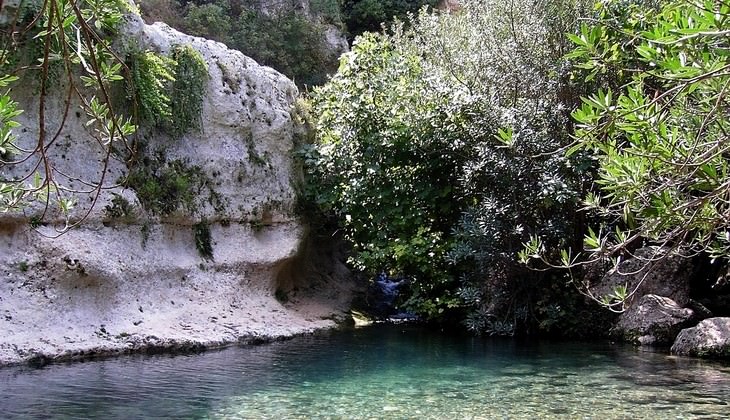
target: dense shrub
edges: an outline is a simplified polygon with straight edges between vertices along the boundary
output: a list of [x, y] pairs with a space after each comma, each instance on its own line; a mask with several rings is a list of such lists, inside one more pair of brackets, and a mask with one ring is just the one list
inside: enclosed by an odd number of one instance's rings
[[[295, 81], [300, 87], [318, 85], [325, 82], [328, 75], [337, 69], [337, 57], [326, 41], [326, 23], [340, 25], [340, 10], [337, 0], [318, 0], [311, 3], [311, 16], [307, 16], [293, 4], [282, 3], [267, 11], [263, 11], [254, 3], [245, 1], [219, 0], [208, 2], [181, 2], [177, 0], [142, 0], [141, 9], [147, 21], [159, 19], [189, 34], [219, 41], [251, 57], [261, 64], [273, 67]], [[165, 8], [165, 12], [159, 11], [160, 7]]]
[[232, 18], [228, 2], [224, 1], [199, 5], [192, 3], [188, 5], [184, 18], [183, 25], [184, 30], [188, 33], [232, 45], [232, 30], [234, 26], [235, 17]]
[[353, 37], [367, 31], [372, 32], [379, 32], [383, 24], [389, 25], [394, 19], [407, 20], [408, 14], [417, 14], [420, 9], [425, 6], [435, 7], [438, 3], [438, 0], [345, 0], [342, 5], [344, 22], [349, 32]]
[[238, 49], [263, 64], [274, 68], [291, 78], [300, 86], [320, 85], [326, 81], [327, 75], [336, 69], [337, 59], [328, 49], [325, 39], [324, 27], [295, 11], [289, 11], [268, 15], [253, 11], [245, 11], [237, 19], [231, 47]]
[[[572, 265], [581, 261], [612, 258], [615, 263], [632, 256], [631, 250], [642, 245], [658, 245], [656, 254], [644, 260], [648, 266], [669, 253], [668, 249], [687, 255], [705, 254], [717, 259], [727, 259], [730, 254], [730, 231], [728, 195], [730, 184], [729, 104], [726, 92], [730, 80], [727, 50], [730, 46], [727, 35], [730, 28], [730, 1], [675, 2], [644, 1], [640, 2], [606, 1], [595, 21], [582, 25], [580, 33], [571, 37], [576, 47], [570, 56], [581, 70], [580, 79], [599, 81], [599, 85], [572, 114], [577, 123], [576, 144], [569, 152], [581, 150], [591, 152], [599, 165], [595, 190], [586, 197], [586, 205], [602, 217], [585, 238], [585, 252], [563, 265]], [[616, 291], [610, 296], [594, 296], [616, 310], [622, 310], [626, 299], [631, 297], [636, 289]], [[539, 241], [533, 240], [526, 254], [539, 254]], [[590, 286], [583, 291], [591, 295]]]
[[585, 181], [580, 171], [586, 163], [554, 152], [569, 143], [569, 109], [575, 100], [560, 59], [567, 46], [559, 34], [573, 29], [578, 6], [569, 1], [547, 0], [538, 2], [465, 2], [462, 12], [451, 16], [422, 12], [409, 29], [395, 26], [392, 35], [369, 35], [358, 38], [334, 79], [313, 95], [314, 112], [317, 117], [318, 145], [305, 153], [315, 180], [313, 195], [325, 208], [339, 214], [346, 236], [354, 245], [353, 265], [372, 274], [384, 270], [411, 280], [408, 307], [430, 318], [468, 309], [467, 324], [474, 331], [508, 333], [539, 316], [535, 304], [544, 275], [518, 265], [515, 254], [530, 235], [540, 233], [555, 245], [564, 244], [575, 236], [573, 215]]

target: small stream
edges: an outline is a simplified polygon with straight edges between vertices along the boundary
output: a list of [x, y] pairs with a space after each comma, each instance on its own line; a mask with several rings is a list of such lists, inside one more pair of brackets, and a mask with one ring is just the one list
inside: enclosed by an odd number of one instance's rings
[[39, 369], [20, 367], [0, 369], [0, 417], [6, 419], [214, 419], [404, 418], [425, 419], [560, 418], [720, 418], [730, 416], [730, 365], [639, 351], [632, 348], [599, 343], [555, 342], [521, 342], [511, 339], [452, 336], [405, 325], [394, 325], [319, 334], [260, 346], [239, 347], [193, 355], [171, 356], [131, 356], [78, 363], [50, 365]]

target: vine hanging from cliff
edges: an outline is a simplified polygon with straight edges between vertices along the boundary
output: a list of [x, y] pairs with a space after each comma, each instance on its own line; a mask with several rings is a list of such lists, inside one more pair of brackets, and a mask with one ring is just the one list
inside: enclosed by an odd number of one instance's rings
[[180, 45], [173, 48], [172, 57], [175, 63], [175, 71], [176, 77], [172, 85], [172, 124], [170, 129], [173, 136], [178, 137], [190, 130], [200, 131], [202, 127], [201, 116], [205, 91], [205, 87], [209, 77], [208, 68], [201, 54], [189, 45]]

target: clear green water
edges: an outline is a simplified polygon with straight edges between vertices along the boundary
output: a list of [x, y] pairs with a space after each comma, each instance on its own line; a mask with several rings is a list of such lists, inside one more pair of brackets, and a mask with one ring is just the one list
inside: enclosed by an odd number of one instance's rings
[[267, 419], [351, 418], [478, 419], [511, 418], [646, 418], [653, 419], [730, 417], [730, 365], [669, 356], [605, 344], [551, 342], [529, 343], [503, 339], [455, 337], [404, 326], [388, 326], [302, 337], [290, 341], [183, 356], [137, 356], [45, 367], [41, 369], [15, 368], [0, 370], [0, 418], [123, 419], [152, 418]]

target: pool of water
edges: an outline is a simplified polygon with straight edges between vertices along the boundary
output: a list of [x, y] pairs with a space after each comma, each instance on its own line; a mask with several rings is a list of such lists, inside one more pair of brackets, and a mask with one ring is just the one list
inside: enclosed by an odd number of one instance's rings
[[730, 365], [670, 356], [606, 344], [558, 342], [520, 342], [508, 339], [449, 336], [409, 326], [381, 326], [298, 338], [289, 341], [181, 356], [131, 356], [79, 363], [50, 365], [36, 370], [28, 367], [0, 369], [0, 418], [105, 419], [185, 419], [412, 418], [416, 419], [571, 418], [718, 418], [730, 416]]

